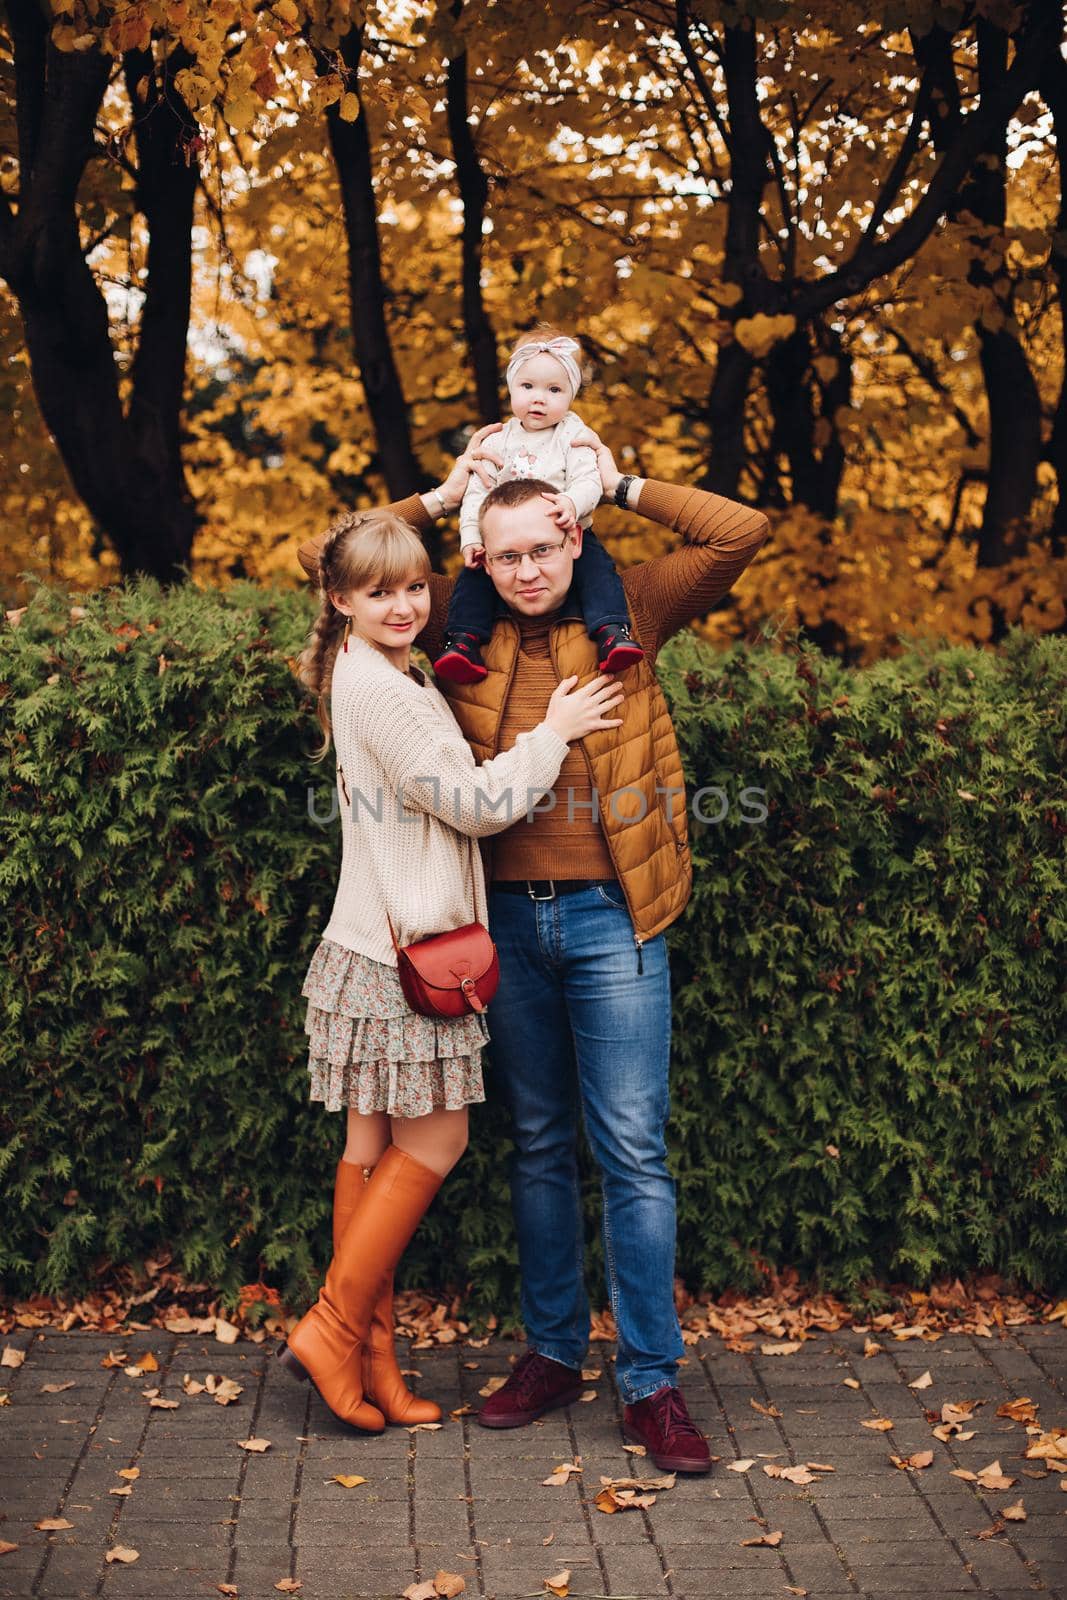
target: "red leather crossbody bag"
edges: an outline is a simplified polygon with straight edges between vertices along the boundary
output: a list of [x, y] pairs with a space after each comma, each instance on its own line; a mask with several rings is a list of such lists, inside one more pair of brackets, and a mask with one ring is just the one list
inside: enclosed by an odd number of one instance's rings
[[[397, 959], [398, 974], [404, 995], [412, 1009], [421, 1015], [454, 1019], [471, 1012], [483, 1012], [495, 993], [499, 983], [499, 966], [497, 950], [486, 927], [478, 921], [421, 940], [404, 947], [398, 945], [392, 923], [386, 914]], [[474, 881], [473, 840], [469, 840], [472, 852], [472, 886]]]

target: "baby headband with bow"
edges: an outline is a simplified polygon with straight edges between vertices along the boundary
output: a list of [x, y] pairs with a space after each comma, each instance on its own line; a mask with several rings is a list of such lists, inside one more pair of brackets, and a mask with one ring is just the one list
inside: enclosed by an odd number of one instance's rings
[[578, 342], [568, 336], [558, 336], [546, 341], [528, 342], [518, 347], [510, 359], [506, 371], [506, 383], [509, 390], [519, 369], [527, 360], [540, 353], [547, 353], [556, 359], [563, 368], [571, 387], [572, 396], [578, 392], [581, 384], [581, 375], [576, 358], [582, 353]]

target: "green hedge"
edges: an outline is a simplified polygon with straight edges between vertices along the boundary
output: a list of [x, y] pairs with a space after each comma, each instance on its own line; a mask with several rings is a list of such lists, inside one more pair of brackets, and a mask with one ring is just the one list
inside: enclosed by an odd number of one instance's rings
[[[686, 634], [662, 660], [691, 786], [723, 790], [722, 823], [692, 821], [694, 902], [670, 936], [675, 1003], [673, 1148], [680, 1180], [680, 1269], [693, 1289], [753, 1283], [762, 1263], [793, 1264], [842, 1289], [887, 1276], [916, 1282], [982, 1265], [1049, 1287], [1064, 1278], [1067, 1180], [1063, 921], [1067, 640], [1014, 633], [997, 655], [963, 648], [911, 652], [864, 670], [846, 670], [788, 639], [716, 654]], [[307, 1294], [327, 1249], [330, 1187], [343, 1121], [307, 1104], [301, 979], [332, 902], [340, 832], [308, 818], [308, 785], [328, 812], [334, 767], [308, 761], [319, 731], [289, 666], [311, 618], [307, 596], [238, 585], [223, 593], [160, 589], [147, 582], [86, 598], [77, 621], [65, 594], [40, 587], [18, 627], [0, 626], [0, 988], [5, 1026], [0, 1037], [0, 1268], [9, 1291], [70, 1292], [113, 1263], [136, 1263], [165, 1244], [187, 1276], [219, 1286], [227, 1296], [261, 1277], [297, 1302]], [[516, 1265], [501, 1152], [507, 1127], [493, 1103], [474, 1112], [472, 1147], [441, 1195], [404, 1263], [407, 1282], [471, 1284], [477, 1307], [514, 1305]], [[766, 790], [767, 817], [752, 822], [744, 787]], [[596, 1212], [595, 1176], [586, 1168], [591, 1240]]]

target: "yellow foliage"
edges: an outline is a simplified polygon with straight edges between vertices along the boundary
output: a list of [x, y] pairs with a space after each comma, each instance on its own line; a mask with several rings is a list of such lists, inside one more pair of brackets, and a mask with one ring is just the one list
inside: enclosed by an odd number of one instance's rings
[[796, 330], [796, 319], [790, 315], [769, 316], [764, 314], [759, 314], [751, 318], [739, 318], [734, 325], [734, 334], [738, 341], [754, 356], [761, 359], [767, 355], [776, 343], [786, 338]]
[[[715, 186], [693, 175], [689, 88], [673, 48], [653, 38], [633, 8], [591, 7], [576, 39], [573, 4], [467, 6], [459, 19], [407, 3], [367, 8], [368, 55], [357, 78], [342, 70], [336, 47], [362, 9], [351, 0], [276, 0], [265, 13], [240, 0], [52, 0], [53, 40], [62, 51], [182, 42], [192, 59], [174, 81], [204, 131], [212, 207], [199, 200], [184, 446], [189, 482], [203, 520], [193, 555], [196, 582], [299, 581], [295, 548], [341, 507], [384, 500], [374, 434], [353, 351], [343, 210], [322, 113], [334, 103], [345, 122], [365, 114], [372, 146], [388, 321], [419, 460], [428, 477], [442, 474], [475, 412], [460, 293], [461, 212], [445, 113], [442, 63], [458, 40], [468, 47], [471, 129], [491, 184], [481, 274], [485, 304], [501, 348], [540, 318], [585, 337], [596, 368], [576, 407], [614, 446], [628, 472], [699, 483], [714, 445], [707, 403], [722, 352], [735, 340], [755, 363], [745, 414], [744, 498], [793, 493], [785, 458], [771, 464], [780, 483], [765, 487], [772, 420], [762, 364], [797, 327], [792, 315], [739, 316], [745, 293], [727, 262], [726, 209]], [[1063, 627], [1067, 574], [1040, 534], [1050, 517], [1056, 478], [1043, 463], [1032, 542], [1006, 569], [976, 571], [973, 545], [985, 488], [961, 476], [986, 468], [989, 429], [975, 326], [1004, 316], [989, 290], [967, 280], [976, 251], [1012, 285], [1023, 345], [1050, 415], [1062, 369], [1062, 342], [1041, 280], [1056, 219], [1055, 153], [1021, 113], [1028, 158], [1008, 171], [1007, 223], [993, 230], [964, 215], [936, 229], [915, 257], [866, 296], [834, 307], [835, 353], [819, 348], [812, 370], [823, 386], [850, 374], [849, 402], [814, 420], [815, 450], [844, 447], [839, 516], [828, 522], [799, 505], [772, 513], [772, 538], [730, 602], [703, 627], [709, 638], [737, 638], [770, 616], [837, 625], [865, 660], [894, 649], [899, 636], [922, 631], [981, 641], [989, 636], [993, 605], [1030, 628]], [[835, 86], [806, 125], [793, 174], [795, 271], [814, 280], [850, 257], [868, 223], [877, 189], [905, 134], [902, 102], [917, 79], [909, 34], [867, 34], [818, 5], [784, 48], [761, 51], [762, 114], [772, 135], [792, 146], [789, 97], [803, 81]], [[0, 503], [9, 534], [0, 550], [0, 585], [9, 604], [25, 598], [20, 572], [51, 573], [77, 586], [113, 581], [118, 567], [67, 480], [34, 401], [14, 305], [0, 296], [0, 411], [15, 418], [11, 448], [0, 458]], [[107, 233], [90, 260], [107, 292], [116, 358], [127, 373], [135, 356], [146, 242], [128, 173], [94, 160], [83, 182], [87, 238]], [[621, 567], [674, 547], [675, 534], [605, 507], [595, 520]], [[769, 184], [759, 258], [773, 279], [786, 220]], [[117, 79], [103, 109], [107, 133], [126, 136], [134, 122]], [[928, 151], [908, 176], [916, 192], [934, 166]], [[858, 109], [847, 128], [835, 115], [839, 97]], [[457, 563], [454, 525], [446, 532], [446, 566]], [[222, 197], [225, 238], [212, 206]]]

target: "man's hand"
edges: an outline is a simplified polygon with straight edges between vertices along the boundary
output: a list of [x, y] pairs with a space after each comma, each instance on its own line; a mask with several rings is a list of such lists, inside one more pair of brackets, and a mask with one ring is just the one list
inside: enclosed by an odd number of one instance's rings
[[464, 566], [470, 569], [484, 567], [485, 550], [483, 544], [467, 544], [462, 550]]
[[550, 517], [557, 525], [560, 531], [566, 533], [574, 532], [577, 527], [577, 519], [576, 508], [572, 499], [568, 495], [543, 493], [541, 497], [545, 503]]
[[437, 492], [449, 511], [456, 509], [461, 502], [472, 473], [476, 474], [487, 489], [492, 489], [496, 480], [496, 473], [503, 467], [503, 458], [496, 452], [483, 448], [483, 442], [493, 434], [502, 430], [504, 424], [497, 422], [482, 427], [473, 434], [464, 451], [454, 464], [448, 476]]
[[570, 442], [570, 448], [581, 447], [591, 448], [595, 453], [603, 490], [602, 500], [613, 501], [615, 491], [622, 477], [610, 449], [593, 429], [585, 426]]

